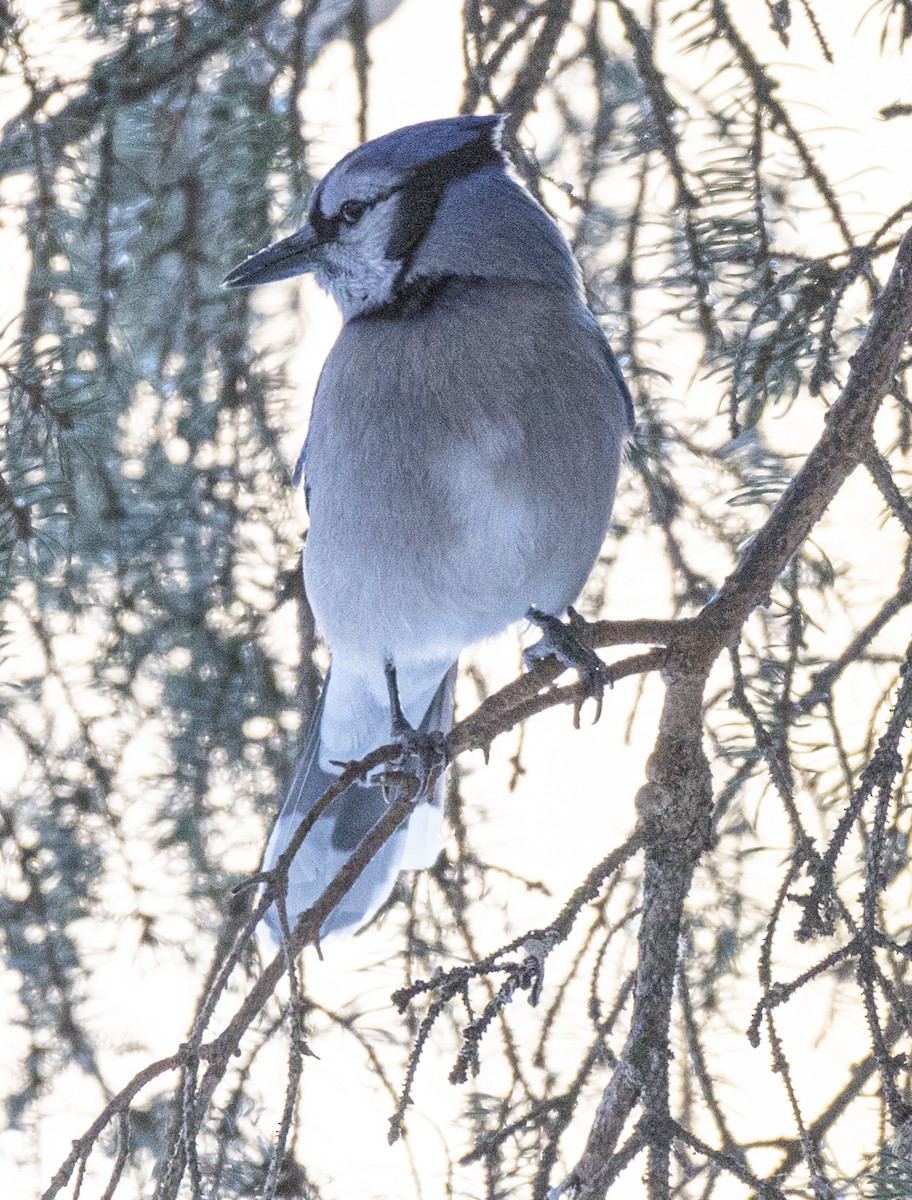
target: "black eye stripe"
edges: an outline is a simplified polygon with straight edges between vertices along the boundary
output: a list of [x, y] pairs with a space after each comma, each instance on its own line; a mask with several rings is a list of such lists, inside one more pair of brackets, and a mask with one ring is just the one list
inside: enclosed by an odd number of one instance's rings
[[334, 218], [326, 217], [321, 210], [321, 200], [323, 189], [323, 180], [316, 187], [312, 194], [309, 209], [309, 221], [317, 243], [331, 242], [336, 236], [338, 224]]
[[320, 209], [320, 199], [322, 188], [322, 181], [312, 196], [309, 221], [319, 243], [331, 242], [337, 238], [340, 228], [347, 223], [354, 224], [356, 221], [346, 222], [342, 214], [348, 204], [362, 206], [357, 220], [369, 209], [398, 192], [404, 185], [397, 185], [368, 199], [351, 199], [342, 202], [338, 212], [330, 216], [325, 215]]
[[481, 135], [476, 137], [453, 150], [443, 154], [415, 168], [412, 179], [430, 183], [442, 191], [448, 184], [456, 180], [467, 177], [484, 167], [493, 165], [504, 166], [504, 156], [492, 140], [490, 131], [484, 130]]
[[[338, 212], [330, 216], [325, 215], [320, 207], [324, 180], [317, 185], [311, 199], [309, 218], [316, 240], [320, 243], [336, 241], [343, 224], [354, 224], [371, 208], [399, 192], [405, 193], [407, 201], [398, 205], [386, 252], [391, 261], [402, 260], [404, 268], [428, 232], [436, 209], [448, 184], [471, 175], [486, 166], [504, 166], [504, 157], [488, 129], [461, 146], [413, 168], [404, 181], [368, 199], [352, 198], [341, 203]], [[362, 206], [357, 217], [346, 222], [342, 214], [347, 205]]]
[[310, 222], [317, 243], [327, 243], [336, 239], [340, 220], [336, 217], [327, 217], [315, 206], [310, 215]]
[[504, 166], [504, 157], [493, 140], [490, 131], [486, 129], [478, 136], [461, 146], [415, 168], [402, 189], [405, 194], [397, 209], [386, 251], [387, 259], [401, 261], [400, 281], [405, 277], [415, 253], [428, 233], [438, 206], [448, 185], [457, 180], [468, 177], [487, 166]]

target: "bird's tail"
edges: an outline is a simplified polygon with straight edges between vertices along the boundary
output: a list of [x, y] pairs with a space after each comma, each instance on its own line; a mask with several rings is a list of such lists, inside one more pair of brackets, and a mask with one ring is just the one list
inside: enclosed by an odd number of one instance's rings
[[[288, 876], [287, 913], [290, 925], [317, 900], [386, 809], [388, 801], [380, 784], [353, 785], [333, 801], [307, 834], [292, 863]], [[431, 798], [420, 802], [410, 817], [377, 852], [327, 918], [321, 929], [321, 941], [329, 936], [354, 932], [372, 918], [391, 892], [399, 870], [424, 868], [434, 863], [442, 845], [444, 778], [440, 775]], [[264, 871], [272, 868], [311, 809], [338, 778], [321, 769], [319, 762], [320, 729], [327, 689], [326, 684], [312, 716], [303, 752], [297, 764], [291, 787], [271, 835], [264, 858]], [[455, 662], [442, 678], [421, 723], [420, 730], [448, 732], [453, 721], [456, 668]], [[266, 912], [265, 921], [275, 940], [281, 938], [278, 918], [274, 905]]]

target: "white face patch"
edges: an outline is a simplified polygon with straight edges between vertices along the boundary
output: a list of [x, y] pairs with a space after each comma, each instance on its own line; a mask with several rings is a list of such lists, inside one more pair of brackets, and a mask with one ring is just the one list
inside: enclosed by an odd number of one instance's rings
[[402, 177], [389, 170], [369, 170], [352, 165], [341, 164], [325, 177], [319, 189], [319, 212], [329, 220], [337, 215], [346, 199], [370, 203], [377, 197], [390, 192], [402, 183]]
[[415, 274], [425, 278], [460, 272], [459, 268], [473, 261], [465, 252], [465, 230], [455, 232], [456, 254], [436, 257], [433, 270], [412, 271], [416, 255], [431, 233], [441, 203], [450, 187], [487, 168], [503, 168], [504, 160], [499, 148], [500, 123], [490, 118], [466, 117], [414, 126], [369, 143], [352, 152], [330, 171], [313, 195], [310, 220], [320, 250], [312, 266], [319, 283], [336, 299], [346, 321], [371, 308], [382, 308], [396, 299], [399, 286]]
[[[346, 321], [365, 310], [385, 304], [392, 298], [393, 287], [401, 266], [399, 262], [387, 258], [386, 249], [399, 196], [395, 194], [369, 205], [353, 225], [340, 222], [335, 239], [323, 245], [313, 271], [319, 285], [333, 296]], [[321, 209], [327, 205], [326, 197], [321, 195]], [[344, 198], [350, 200], [361, 198], [350, 194]]]

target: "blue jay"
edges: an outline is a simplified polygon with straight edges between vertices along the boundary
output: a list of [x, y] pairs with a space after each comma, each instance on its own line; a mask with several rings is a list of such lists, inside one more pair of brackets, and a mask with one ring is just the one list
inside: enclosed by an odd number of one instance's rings
[[[580, 593], [606, 535], [624, 444], [633, 418], [630, 397], [608, 343], [584, 300], [578, 270], [566, 240], [541, 206], [507, 174], [499, 116], [466, 116], [413, 125], [366, 143], [342, 159], [314, 190], [304, 228], [249, 257], [226, 277], [226, 286], [247, 287], [311, 272], [340, 307], [344, 324], [323, 368], [295, 481], [303, 474], [310, 521], [303, 557], [306, 590], [332, 663], [290, 791], [268, 843], [265, 866], [272, 867], [305, 816], [339, 775], [339, 766], [390, 740], [391, 703], [387, 665], [392, 665], [404, 720], [427, 735], [451, 728], [457, 658], [465, 647], [501, 632], [534, 606], [546, 614], [561, 615]], [[385, 808], [383, 787], [369, 780], [338, 797], [307, 836], [290, 870], [287, 906], [290, 923], [316, 900]], [[394, 887], [398, 871], [432, 866], [442, 845], [442, 780], [374, 859], [325, 922], [320, 937], [354, 930], [369, 921]]]

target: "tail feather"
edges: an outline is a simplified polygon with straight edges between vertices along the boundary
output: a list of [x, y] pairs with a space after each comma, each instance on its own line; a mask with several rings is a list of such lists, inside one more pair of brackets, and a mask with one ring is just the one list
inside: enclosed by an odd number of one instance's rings
[[[442, 775], [436, 782], [433, 799], [418, 805], [405, 826], [405, 838], [399, 870], [420, 870], [432, 866], [438, 857], [443, 844], [443, 830], [445, 787], [445, 779]], [[437, 730], [446, 733], [453, 727], [457, 663], [454, 663], [443, 678], [420, 726], [426, 732]]]
[[[386, 811], [388, 801], [379, 783], [351, 786], [319, 817], [299, 849], [289, 871], [287, 902], [288, 921], [293, 925], [298, 916], [319, 898], [368, 832]], [[430, 801], [420, 803], [412, 815], [379, 850], [322, 925], [321, 938], [354, 932], [372, 918], [390, 894], [400, 869], [420, 869], [434, 863], [442, 843], [443, 799], [444, 778], [440, 778]], [[326, 685], [312, 716], [305, 743], [288, 795], [267, 845], [263, 868], [271, 869], [290, 842], [302, 821], [338, 777], [319, 767], [320, 729], [326, 693]], [[452, 724], [456, 664], [452, 665], [441, 681], [421, 724], [422, 731], [448, 731]], [[281, 936], [275, 907], [269, 909], [264, 920], [276, 940]]]

